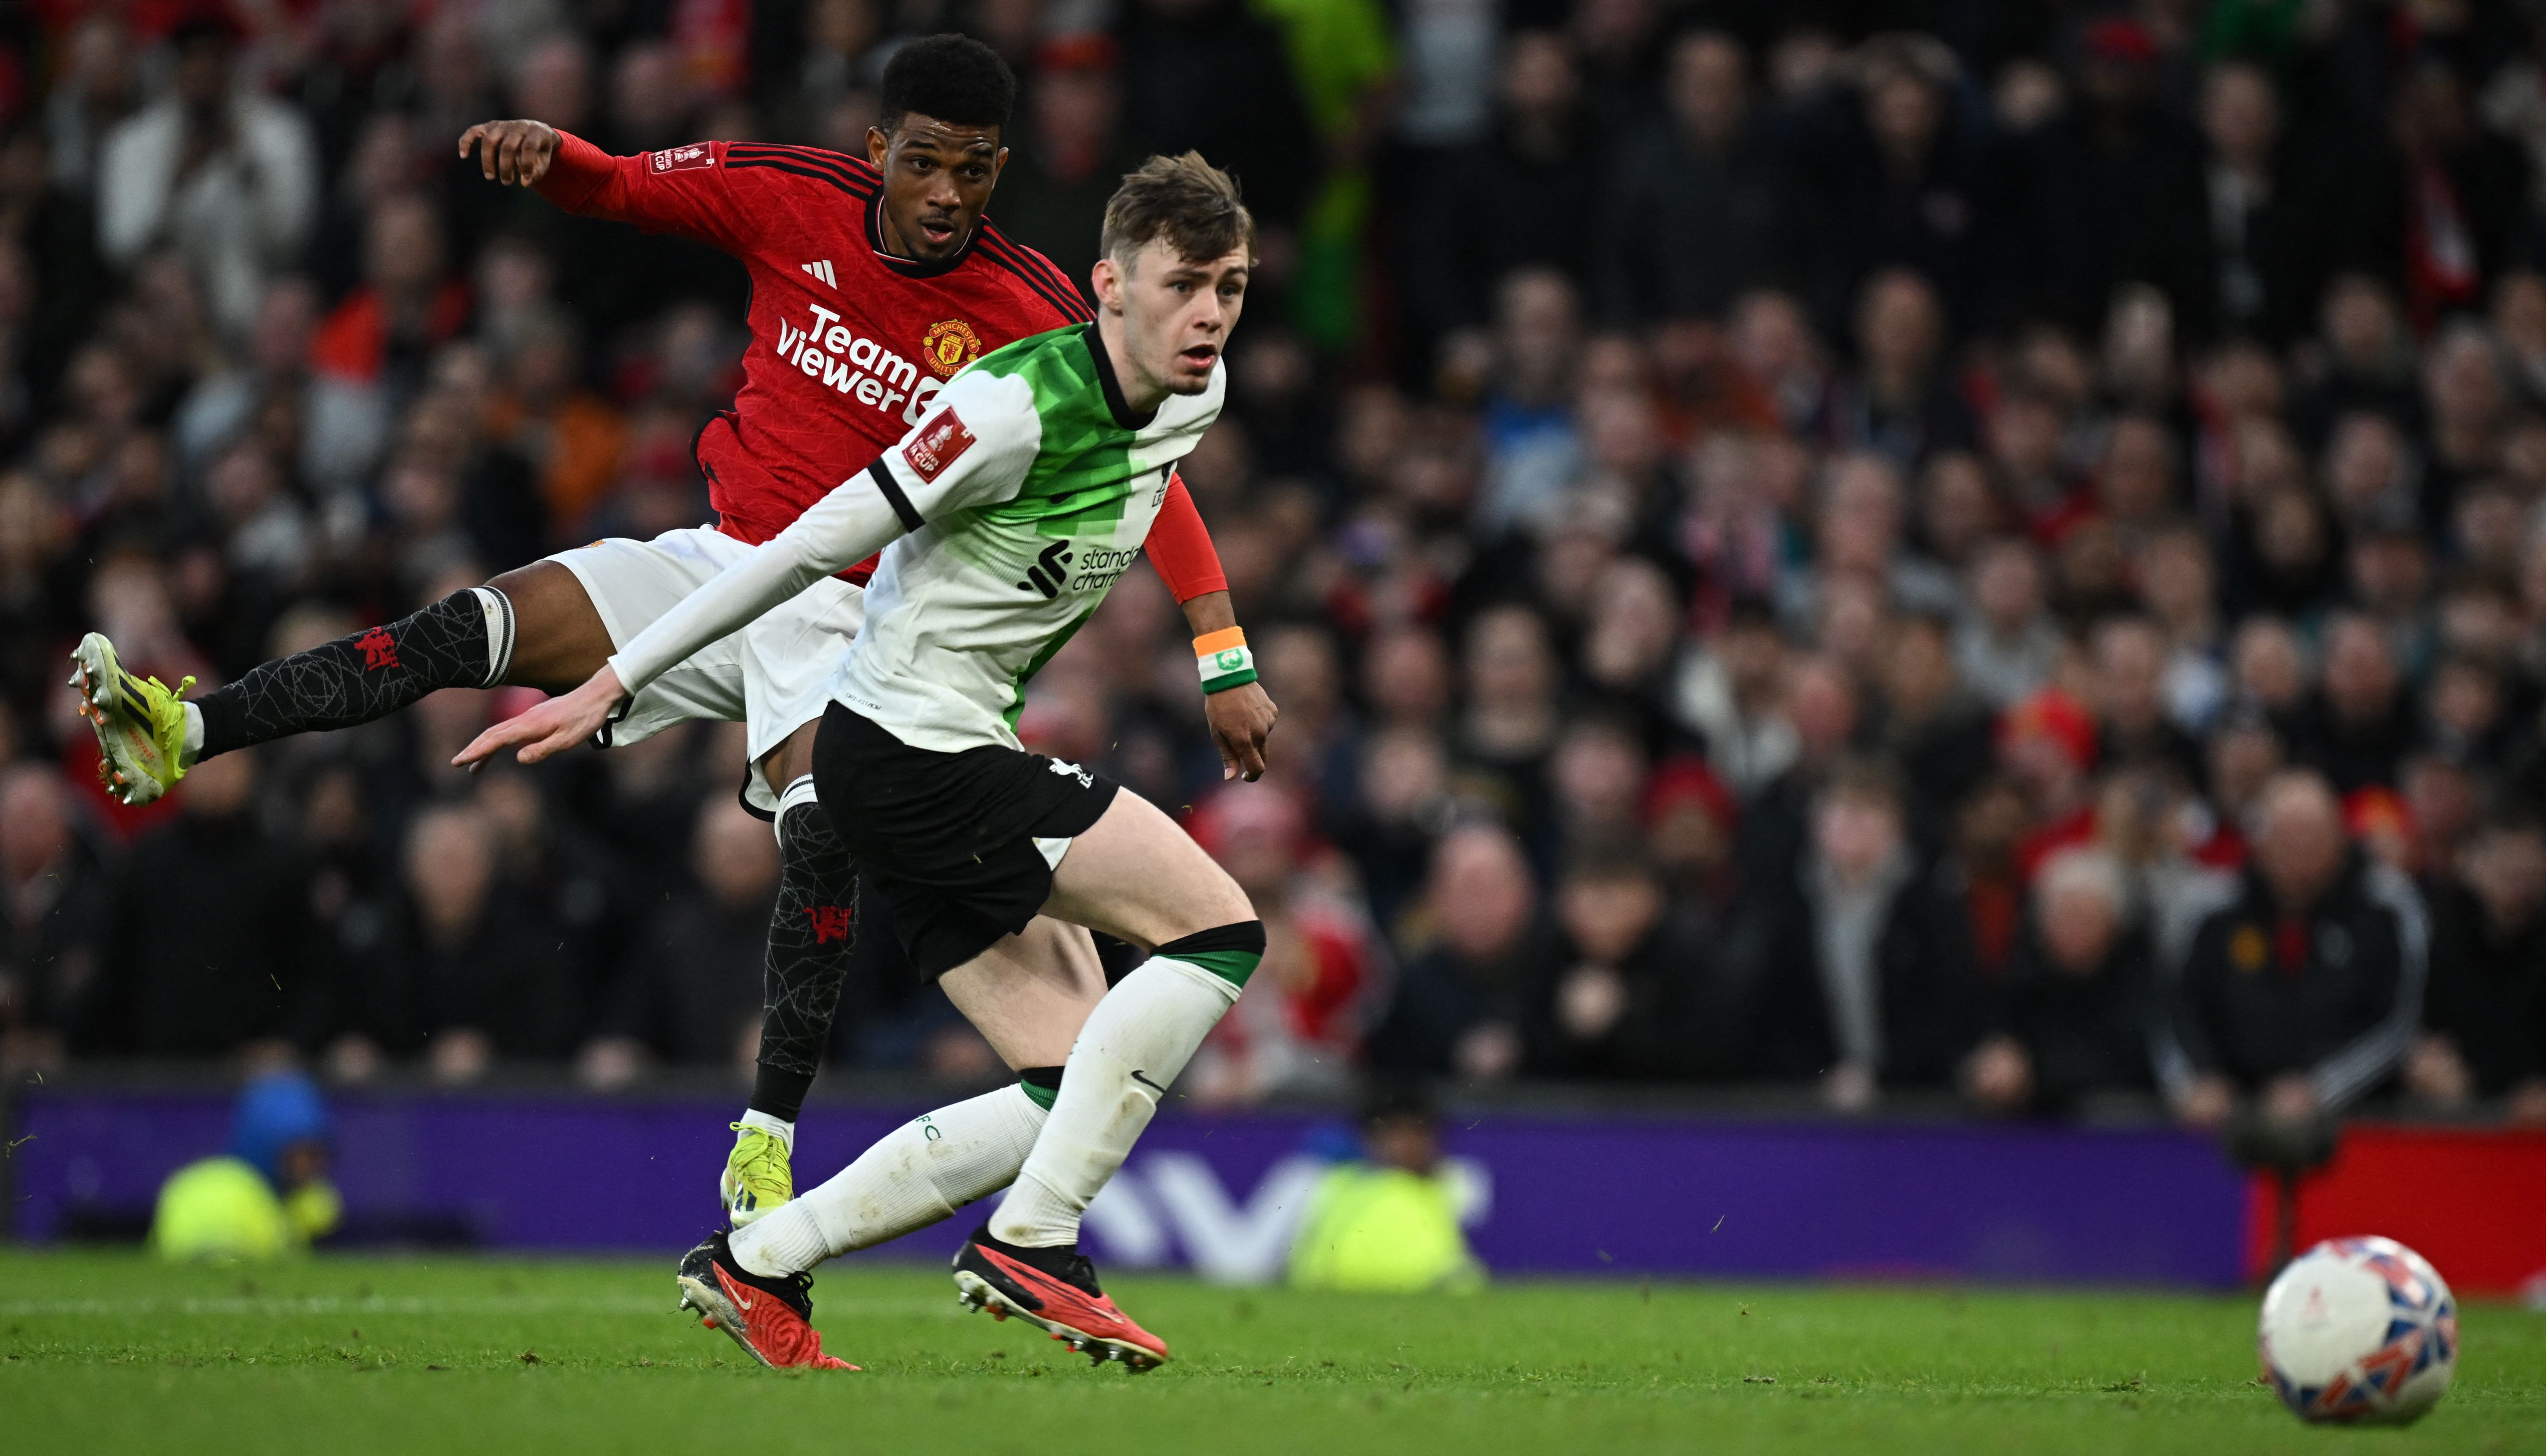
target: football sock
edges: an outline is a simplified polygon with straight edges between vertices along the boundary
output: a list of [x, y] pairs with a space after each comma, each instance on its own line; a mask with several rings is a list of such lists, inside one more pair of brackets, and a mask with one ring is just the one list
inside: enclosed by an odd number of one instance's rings
[[[1035, 1095], [1037, 1082], [1023, 1081], [924, 1115], [893, 1130], [833, 1177], [730, 1236], [729, 1248], [743, 1268], [768, 1278], [807, 1270], [828, 1257], [880, 1244], [950, 1217], [958, 1209], [1011, 1183], [1049, 1114]], [[1060, 1081], [1057, 1069], [1031, 1069], [1021, 1076], [1047, 1083]]]
[[822, 807], [812, 799], [809, 774], [791, 784], [781, 800], [777, 830], [781, 852], [779, 893], [769, 929], [764, 973], [764, 1017], [750, 1107], [791, 1123], [797, 1120], [828, 1040], [854, 943], [858, 878], [855, 861]]
[[1116, 1172], [1155, 1112], [1158, 1100], [1238, 995], [1262, 955], [1266, 937], [1260, 921], [1213, 929], [1158, 947], [1150, 959], [1112, 988], [1094, 1009], [1074, 1043], [1052, 1114], [989, 1228], [995, 1238], [1024, 1248], [1073, 1245], [1084, 1209]]
[[795, 1132], [795, 1122], [752, 1107], [747, 1110], [739, 1120], [741, 1127], [763, 1131], [778, 1137], [786, 1146], [792, 1155]]
[[481, 586], [458, 592], [402, 619], [257, 666], [236, 680], [194, 700], [201, 726], [197, 760], [297, 733], [328, 731], [377, 720], [443, 688], [488, 688], [501, 683], [511, 663], [515, 627], [513, 607], [500, 591]]

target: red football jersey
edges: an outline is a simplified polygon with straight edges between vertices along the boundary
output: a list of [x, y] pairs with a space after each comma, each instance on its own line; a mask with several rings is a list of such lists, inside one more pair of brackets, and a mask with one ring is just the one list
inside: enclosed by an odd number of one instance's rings
[[[621, 158], [562, 131], [561, 146], [536, 190], [565, 210], [697, 239], [743, 262], [752, 284], [743, 382], [732, 407], [708, 422], [694, 445], [723, 531], [749, 543], [763, 542], [903, 437], [948, 378], [980, 355], [1026, 337], [1094, 317], [1074, 284], [1043, 256], [1004, 237], [984, 218], [955, 256], [930, 263], [886, 254], [876, 217], [882, 177], [865, 159], [809, 147], [711, 140]], [[1199, 519], [1152, 544], [1151, 557], [1180, 600], [1226, 586]], [[1178, 481], [1160, 514], [1194, 515]]]

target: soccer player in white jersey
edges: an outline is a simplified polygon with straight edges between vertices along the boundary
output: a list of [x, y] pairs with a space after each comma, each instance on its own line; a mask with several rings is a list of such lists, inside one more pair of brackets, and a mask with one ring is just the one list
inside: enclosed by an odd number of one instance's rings
[[[1261, 960], [1265, 932], [1239, 886], [1157, 808], [1078, 766], [1025, 753], [1012, 732], [1028, 680], [1090, 614], [1146, 535], [1173, 467], [1218, 416], [1226, 389], [1222, 354], [1241, 311], [1253, 256], [1253, 226], [1231, 180], [1192, 153], [1147, 161], [1108, 202], [1094, 323], [1038, 336], [989, 354], [955, 377], [902, 442], [654, 622], [584, 685], [479, 736], [458, 759], [473, 765], [510, 746], [529, 762], [582, 743], [654, 676], [881, 546], [864, 631], [841, 658], [812, 757], [819, 797], [889, 901], [911, 957], [994, 1043], [1032, 1033], [1042, 1009], [1067, 990], [1067, 969], [1015, 949], [1014, 936], [1038, 912], [1151, 948], [1150, 957], [1106, 994], [1075, 1036], [1056, 1101], [1029, 1144], [989, 1138], [957, 1149], [896, 1133], [827, 1182], [732, 1236], [713, 1235], [681, 1262], [683, 1298], [770, 1364], [829, 1364], [809, 1327], [808, 1269], [827, 1257], [906, 1233], [1013, 1180], [1015, 1190], [959, 1254], [954, 1274], [965, 1304], [1031, 1321], [1096, 1358], [1151, 1368], [1168, 1349], [1107, 1299], [1075, 1240], [1083, 1210], [1119, 1168], [1164, 1092]], [[1202, 673], [1252, 673], [1243, 646], [1202, 657]]]

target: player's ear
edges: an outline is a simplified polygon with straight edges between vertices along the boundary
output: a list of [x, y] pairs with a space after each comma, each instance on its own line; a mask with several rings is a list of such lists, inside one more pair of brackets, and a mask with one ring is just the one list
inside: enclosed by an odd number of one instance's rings
[[1122, 292], [1123, 273], [1111, 256], [1101, 256], [1091, 269], [1091, 282], [1097, 302], [1109, 311], [1120, 313], [1123, 305]]
[[884, 169], [890, 149], [890, 134], [881, 124], [873, 124], [868, 128], [866, 140], [870, 163], [880, 171]]
[[1008, 147], [1000, 146], [993, 157], [991, 184], [994, 189], [1010, 154]]

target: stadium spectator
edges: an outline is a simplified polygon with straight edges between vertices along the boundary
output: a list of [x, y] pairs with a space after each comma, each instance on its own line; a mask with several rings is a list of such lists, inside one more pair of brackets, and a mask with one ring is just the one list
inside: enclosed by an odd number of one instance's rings
[[1405, 1075], [1455, 1075], [1471, 1081], [1496, 1081], [1518, 1072], [1524, 1052], [1519, 1030], [1523, 980], [1546, 935], [1538, 921], [1538, 897], [1518, 843], [1500, 828], [1472, 824], [1448, 831], [1433, 852], [1423, 908], [1428, 944], [1405, 959], [1390, 1009], [1369, 1039], [1372, 1066]]
[[[747, 1078], [757, 1054], [762, 1006], [763, 948], [759, 943], [778, 888], [778, 847], [767, 828], [727, 793], [714, 791], [698, 808], [687, 868], [703, 894], [674, 895], [657, 911], [641, 941], [632, 947], [636, 965], [625, 981], [617, 1004], [603, 1009], [599, 1032], [578, 1054], [578, 1073], [585, 1084], [609, 1090], [633, 1081], [650, 1057], [675, 1065], [725, 1068]], [[832, 933], [853, 933], [844, 922]]]
[[23, 763], [0, 773], [0, 1066], [10, 1069], [58, 1067], [64, 1054], [65, 1011], [83, 997], [97, 973], [99, 944], [105, 929], [109, 886], [95, 852], [73, 829], [71, 800], [54, 768]]
[[1741, 980], [1756, 989], [1750, 1029], [1754, 1073], [1782, 1077], [1818, 1075], [1823, 1100], [1836, 1111], [1869, 1109], [1881, 1086], [1941, 1086], [1975, 1039], [1980, 1022], [1970, 922], [1949, 878], [1918, 861], [1907, 838], [1898, 788], [1887, 773], [1864, 764], [1841, 765], [1812, 800], [1810, 847], [1791, 880], [1756, 884], [1759, 907], [1743, 936]]
[[2406, 878], [2369, 860], [2347, 842], [2340, 806], [2328, 779], [2301, 769], [2274, 778], [2259, 794], [2251, 865], [2226, 904], [2200, 920], [2182, 967], [2169, 1013], [2172, 1037], [2164, 1071], [2178, 1115], [2198, 1125], [2219, 1124], [2246, 1098], [2268, 1120], [2291, 1124], [2339, 1110], [2377, 1088], [2398, 1068], [2419, 1015], [2427, 972], [2427, 926], [2419, 895]]
[[1675, 916], [1656, 867], [1630, 849], [1578, 850], [1557, 878], [1555, 918], [1560, 934], [1526, 976], [1522, 1029], [1525, 1070], [1534, 1076], [1621, 1082], [1682, 1082], [1725, 1070], [1718, 1059], [1734, 1050], [1723, 1038], [1726, 1018], [1713, 950], [1696, 935], [1699, 927]]
[[174, 62], [172, 95], [134, 115], [105, 136], [98, 161], [99, 246], [110, 263], [128, 268], [154, 247], [174, 247], [188, 260], [214, 323], [233, 336], [244, 334], [252, 322], [269, 275], [300, 246], [316, 217], [316, 159], [308, 122], [297, 109], [234, 85], [234, 38], [223, 20], [199, 18], [182, 24], [171, 36]]
[[1240, 783], [1226, 784], [1198, 809], [1191, 826], [1199, 842], [1228, 868], [1266, 923], [1267, 953], [1247, 996], [1220, 1022], [1185, 1076], [1196, 1096], [1215, 1102], [1252, 1102], [1271, 1095], [1337, 1094], [1349, 1086], [1357, 1044], [1387, 984], [1385, 951], [1377, 935], [1315, 867], [1306, 818], [1288, 795], [1269, 785]]
[[1571, 47], [1559, 33], [1523, 31], [1507, 40], [1501, 64], [1495, 124], [1490, 134], [1447, 163], [1425, 211], [1427, 269], [1413, 281], [1426, 339], [1487, 323], [1497, 283], [1519, 268], [1549, 268], [1578, 285], [1589, 279], [1593, 233], [1586, 223], [1604, 204], [1599, 149], [1583, 145], [1579, 120], [1580, 83]]
[[2052, 856], [2034, 882], [2031, 911], [2002, 983], [1991, 989], [1993, 1030], [1962, 1061], [1958, 1076], [1968, 1095], [1991, 1111], [2068, 1111], [2091, 1093], [2141, 1092], [2154, 1085], [2148, 1048], [2157, 1023], [2151, 936], [2129, 921], [2124, 880], [2117, 866], [2100, 850], [2079, 847]]
[[2417, 1097], [2444, 1109], [2461, 1109], [2475, 1096], [2507, 1098], [2511, 1120], [2528, 1124], [2546, 1123], [2546, 835], [2533, 819], [2504, 815], [2480, 826], [2461, 852], [2455, 874], [2443, 882], [2432, 904], [2431, 973], [2422, 1025], [2405, 1064], [2405, 1085]]
[[[239, 1056], [264, 1060], [316, 1046], [325, 1033], [325, 966], [312, 963], [306, 878], [291, 848], [264, 835], [255, 815], [260, 764], [253, 753], [207, 763], [213, 770], [179, 800], [177, 816], [134, 841], [116, 876], [109, 899], [96, 978], [70, 1013], [73, 1049], [158, 1058]], [[160, 930], [181, 923], [186, 933], [174, 941]]]
[[[1143, 155], [1122, 132], [1120, 51], [1109, 38], [1090, 36], [1057, 40], [1040, 46], [1025, 118], [997, 190], [997, 219], [1016, 236], [1030, 238], [1083, 290], [1095, 260], [1105, 204], [1121, 177], [1138, 166]], [[816, 9], [862, 11], [863, 6], [835, 5]]]
[[485, 1077], [499, 1059], [561, 1062], [576, 1042], [584, 1010], [571, 971], [556, 954], [557, 937], [531, 910], [503, 892], [498, 829], [487, 812], [472, 805], [430, 808], [416, 816], [408, 833], [403, 863], [404, 898], [397, 925], [374, 965], [361, 968], [365, 998], [350, 1011], [347, 1029], [392, 1056], [422, 1055], [433, 1078], [462, 1085]]
[[2317, 222], [2330, 202], [2318, 176], [2320, 163], [2290, 131], [2270, 76], [2260, 66], [2231, 61], [2212, 70], [2204, 82], [2200, 121], [2207, 147], [2209, 239], [2216, 262], [2215, 316], [2222, 333], [2252, 335], [2284, 347], [2303, 333], [2322, 285], [2328, 242]]
[[1794, 205], [1767, 142], [1752, 120], [1747, 58], [1738, 41], [1721, 33], [1702, 31], [1683, 36], [1670, 48], [1662, 118], [1647, 125], [1625, 153], [1614, 188], [1600, 283], [1601, 311], [1612, 323], [1633, 328], [1661, 319], [1725, 319], [1735, 298], [1785, 278], [1788, 213]]

